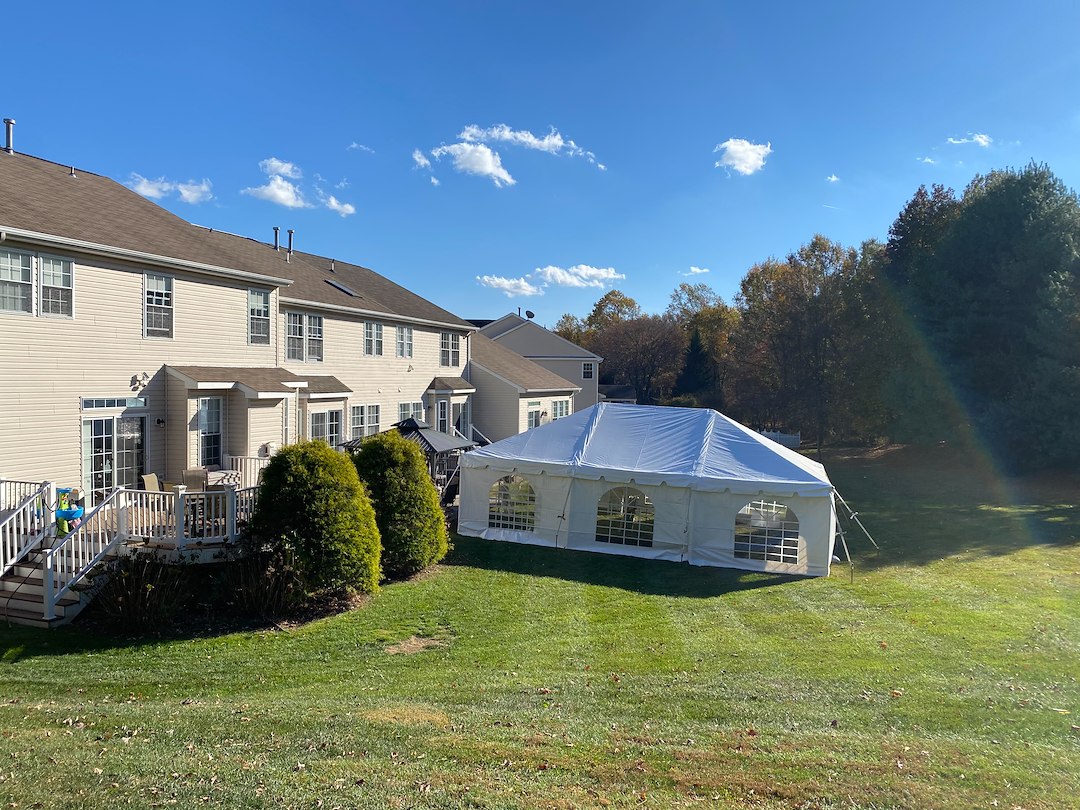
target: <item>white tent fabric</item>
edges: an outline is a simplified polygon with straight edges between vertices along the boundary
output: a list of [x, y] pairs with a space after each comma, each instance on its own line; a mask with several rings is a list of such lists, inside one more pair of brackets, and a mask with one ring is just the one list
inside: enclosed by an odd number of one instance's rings
[[[465, 454], [461, 459], [461, 502], [458, 531], [469, 536], [746, 569], [810, 575], [828, 575], [836, 524], [832, 486], [823, 466], [771, 441], [714, 410], [601, 403], [570, 416]], [[599, 502], [613, 488], [629, 486], [648, 497], [654, 511], [649, 545], [597, 540]], [[507, 528], [491, 518], [489, 496], [495, 483], [512, 474], [525, 480], [533, 493], [531, 526]], [[788, 548], [781, 554], [780, 529], [770, 530], [785, 506], [798, 520], [797, 528], [785, 523]], [[743, 523], [752, 524], [760, 542], [747, 552], [745, 526], [737, 547], [736, 516], [744, 510]], [[795, 531], [798, 535], [797, 552], [793, 550]]]

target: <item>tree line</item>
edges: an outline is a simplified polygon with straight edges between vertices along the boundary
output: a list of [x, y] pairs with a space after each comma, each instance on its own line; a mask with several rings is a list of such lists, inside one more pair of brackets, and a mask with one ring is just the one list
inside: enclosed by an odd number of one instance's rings
[[769, 258], [748, 269], [730, 305], [705, 283], [678, 285], [664, 314], [645, 314], [633, 299], [615, 289], [602, 296], [585, 317], [563, 314], [554, 331], [602, 356], [601, 382], [632, 384], [643, 403], [712, 407], [758, 429], [798, 430], [814, 443], [892, 441], [922, 443], [978, 439], [990, 447], [1001, 461], [1018, 470], [1065, 466], [1080, 457], [1080, 199], [1044, 165], [1034, 164], [976, 176], [961, 194], [939, 185], [919, 188], [893, 221], [886, 244], [872, 239], [850, 248], [818, 235], [783, 259]]

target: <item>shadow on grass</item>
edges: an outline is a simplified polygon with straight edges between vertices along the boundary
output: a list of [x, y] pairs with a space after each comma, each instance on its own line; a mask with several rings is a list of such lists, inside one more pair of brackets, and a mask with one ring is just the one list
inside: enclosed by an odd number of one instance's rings
[[691, 566], [685, 563], [643, 559], [600, 553], [535, 546], [454, 535], [454, 551], [445, 559], [444, 564], [526, 575], [548, 577], [632, 591], [644, 594], [698, 598], [715, 597], [726, 593], [770, 587], [805, 580], [801, 577], [759, 573], [721, 568]]
[[1065, 548], [1080, 546], [1080, 482], [1075, 475], [1010, 478], [1001, 475], [985, 457], [947, 447], [930, 448], [897, 448], [888, 452], [864, 451], [824, 460], [832, 480], [882, 548], [876, 552], [859, 528], [840, 516], [857, 567], [864, 570], [897, 565], [923, 565], [956, 555], [970, 558], [1003, 556], [1034, 546]]

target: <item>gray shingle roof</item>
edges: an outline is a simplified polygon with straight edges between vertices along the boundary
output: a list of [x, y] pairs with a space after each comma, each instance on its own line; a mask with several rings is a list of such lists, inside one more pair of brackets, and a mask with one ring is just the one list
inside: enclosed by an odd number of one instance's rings
[[301, 378], [307, 381], [308, 385], [306, 390], [308, 394], [347, 394], [352, 393], [352, 389], [349, 388], [337, 378], [333, 376], [315, 376], [303, 375]]
[[426, 389], [429, 391], [475, 391], [475, 386], [466, 380], [460, 377], [435, 377]]
[[509, 349], [477, 333], [470, 338], [472, 345], [472, 360], [484, 369], [505, 379], [527, 391], [579, 391], [581, 387], [576, 385]]
[[168, 368], [196, 382], [215, 383], [238, 383], [255, 391], [273, 393], [288, 393], [295, 390], [295, 387], [285, 386], [286, 382], [296, 383], [303, 382], [304, 378], [300, 377], [285, 369], [274, 367], [257, 368], [239, 367], [175, 366], [169, 366]]

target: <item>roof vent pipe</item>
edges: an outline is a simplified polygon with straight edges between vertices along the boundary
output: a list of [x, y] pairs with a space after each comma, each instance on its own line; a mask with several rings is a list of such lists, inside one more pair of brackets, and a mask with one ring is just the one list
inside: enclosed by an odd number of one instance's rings
[[291, 255], [293, 251], [293, 241], [294, 229], [287, 229], [288, 239], [288, 253]]
[[336, 272], [335, 268], [336, 264], [334, 259], [330, 259], [330, 272]]
[[274, 235], [274, 250], [277, 251], [279, 250], [279, 233], [280, 229], [278, 225], [273, 227]]
[[16, 122], [14, 119], [8, 118], [3, 119], [6, 130], [6, 140], [5, 151], [9, 154], [14, 154], [13, 143], [13, 129]]

